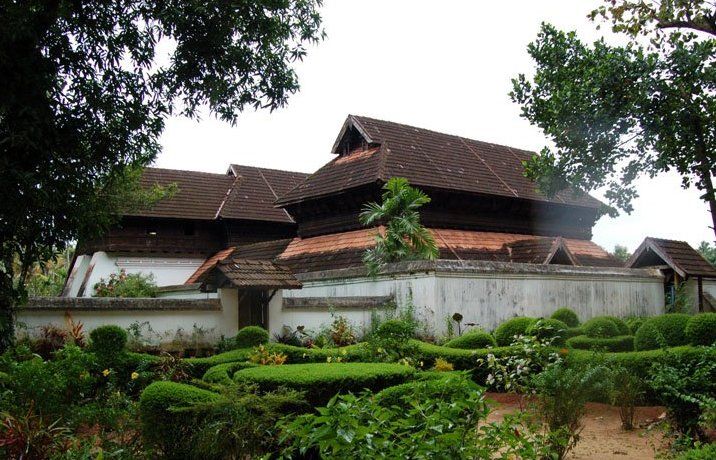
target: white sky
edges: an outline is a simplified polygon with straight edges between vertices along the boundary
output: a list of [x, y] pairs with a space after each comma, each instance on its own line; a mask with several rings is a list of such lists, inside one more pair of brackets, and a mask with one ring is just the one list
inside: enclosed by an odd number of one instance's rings
[[[245, 112], [234, 127], [208, 116], [198, 122], [180, 118], [170, 119], [162, 138], [163, 151], [154, 165], [161, 167], [224, 173], [230, 163], [312, 172], [331, 159], [330, 148], [347, 114], [358, 114], [536, 151], [547, 143], [541, 132], [519, 116], [519, 107], [509, 100], [510, 79], [521, 72], [529, 74], [532, 65], [525, 48], [535, 38], [542, 20], [564, 29], [576, 30], [582, 39], [593, 40], [608, 32], [604, 26], [600, 32], [586, 17], [597, 1], [551, 0], [487, 1], [326, 0], [322, 13], [328, 38], [310, 49], [307, 58], [296, 66], [302, 90], [291, 98], [286, 108], [273, 112]], [[713, 238], [707, 207], [696, 190], [681, 190], [679, 176], [668, 175], [639, 181], [640, 198], [634, 202], [635, 212], [614, 219], [604, 216], [594, 228], [594, 241], [611, 251], [616, 243], [635, 249], [646, 235], [685, 240], [694, 245]]]

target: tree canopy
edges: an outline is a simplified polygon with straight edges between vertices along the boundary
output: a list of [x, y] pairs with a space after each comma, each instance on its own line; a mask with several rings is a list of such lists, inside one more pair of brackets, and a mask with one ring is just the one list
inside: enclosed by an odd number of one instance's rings
[[[570, 186], [586, 189], [607, 188], [605, 194], [613, 214], [619, 209], [631, 213], [633, 199], [636, 195], [635, 180], [641, 176], [653, 177], [663, 172], [674, 171], [680, 174], [684, 188], [694, 186], [702, 193], [701, 197], [709, 206], [713, 222], [716, 228], [716, 200], [713, 177], [716, 172], [716, 42], [712, 36], [695, 35], [713, 16], [713, 7], [704, 2], [660, 2], [663, 7], [655, 7], [653, 2], [629, 1], [608, 1], [607, 6], [592, 13], [594, 17], [602, 16], [612, 21], [614, 29], [629, 36], [648, 35], [655, 46], [644, 48], [635, 39], [625, 46], [611, 46], [602, 39], [590, 45], [581, 41], [574, 32], [564, 32], [544, 23], [536, 40], [527, 47], [536, 65], [533, 77], [522, 74], [513, 80], [512, 99], [522, 106], [522, 116], [542, 129], [554, 146], [545, 148], [526, 165], [527, 175], [537, 181], [539, 188], [548, 195]], [[673, 30], [665, 36], [664, 30]]]
[[388, 263], [409, 260], [421, 259], [434, 260], [438, 255], [438, 248], [430, 231], [420, 223], [419, 209], [424, 205], [430, 202], [430, 198], [422, 191], [409, 185], [408, 179], [395, 177], [388, 180], [383, 187], [382, 203], [367, 203], [359, 217], [361, 223], [366, 226], [381, 223], [385, 225], [385, 233], [376, 235], [376, 243], [375, 247], [366, 251], [363, 260], [371, 276], [375, 276], [383, 265]]
[[[12, 335], [12, 307], [24, 297], [23, 279], [34, 261], [45, 260], [71, 240], [102, 231], [115, 215], [118, 192], [131, 186], [131, 173], [152, 161], [160, 149], [158, 140], [167, 116], [174, 114], [197, 117], [204, 106], [214, 116], [233, 124], [245, 108], [279, 108], [299, 87], [292, 63], [306, 55], [306, 46], [324, 37], [318, 8], [321, 0], [266, 0], [223, 2], [159, 0], [96, 1], [40, 0], [0, 0], [0, 173], [0, 349]], [[16, 276], [12, 263], [19, 258], [21, 272]]]

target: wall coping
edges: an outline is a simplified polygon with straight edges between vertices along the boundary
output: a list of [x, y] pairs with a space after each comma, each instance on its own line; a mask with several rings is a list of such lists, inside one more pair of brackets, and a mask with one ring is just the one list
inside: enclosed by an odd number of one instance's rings
[[[637, 269], [614, 267], [595, 267], [560, 265], [549, 265], [491, 261], [438, 259], [431, 261], [422, 260], [401, 262], [386, 265], [376, 279], [388, 276], [403, 275], [430, 274], [448, 276], [452, 275], [489, 274], [497, 275], [508, 274], [585, 277], [584, 276], [635, 278], [649, 278], [662, 280], [663, 276], [659, 270], [646, 268]], [[349, 268], [302, 273], [295, 275], [302, 282], [356, 278], [364, 278], [368, 276], [365, 266]]]
[[123, 298], [101, 297], [30, 297], [26, 305], [20, 307], [19, 311], [56, 311], [60, 310], [79, 311], [207, 311], [222, 311], [221, 303], [219, 298], [199, 299], [153, 298]]

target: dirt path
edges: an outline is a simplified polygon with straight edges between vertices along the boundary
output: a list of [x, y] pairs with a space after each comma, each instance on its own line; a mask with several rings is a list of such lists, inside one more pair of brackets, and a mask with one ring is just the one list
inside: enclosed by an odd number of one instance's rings
[[[651, 422], [658, 418], [664, 411], [664, 407], [641, 407], [637, 408], [635, 419], [636, 430], [630, 431], [622, 431], [618, 407], [589, 402], [584, 420], [584, 427], [579, 442], [567, 458], [576, 460], [627, 459], [647, 460], [655, 458], [657, 450], [661, 448], [662, 436], [660, 431], [656, 429], [650, 431], [644, 428]], [[504, 415], [519, 410], [519, 401], [515, 395], [507, 394], [488, 393], [488, 399], [495, 402], [495, 409], [487, 420], [494, 421], [500, 420]]]

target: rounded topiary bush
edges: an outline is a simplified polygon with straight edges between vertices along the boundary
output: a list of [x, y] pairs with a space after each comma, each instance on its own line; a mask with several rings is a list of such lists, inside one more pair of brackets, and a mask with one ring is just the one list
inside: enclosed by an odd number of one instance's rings
[[414, 325], [402, 320], [392, 319], [384, 322], [379, 326], [375, 333], [377, 337], [381, 339], [395, 341], [406, 341], [412, 338], [414, 334]]
[[700, 345], [709, 346], [716, 343], [716, 313], [701, 313], [691, 317], [687, 323], [685, 331], [688, 342], [693, 345]]
[[494, 336], [498, 346], [509, 346], [513, 341], [515, 336], [520, 335], [524, 335], [529, 327], [537, 320], [533, 318], [523, 317], [515, 317], [504, 322], [497, 327], [494, 332]]
[[552, 340], [552, 345], [564, 345], [566, 338], [566, 332], [568, 328], [567, 324], [557, 319], [548, 318], [546, 319], [540, 319], [530, 325], [526, 331], [527, 335], [533, 336], [540, 340]]
[[642, 327], [647, 324], [652, 324], [659, 332], [663, 338], [666, 345], [670, 347], [684, 345], [688, 343], [686, 335], [686, 327], [691, 317], [690, 315], [682, 313], [672, 313], [648, 318]]
[[620, 334], [616, 324], [610, 317], [596, 317], [585, 322], [582, 328], [585, 335], [591, 338], [603, 338], [616, 337]]
[[565, 307], [557, 310], [552, 314], [551, 318], [561, 321], [566, 324], [569, 328], [573, 328], [578, 327], [580, 323], [579, 319], [577, 315], [574, 311], [570, 309]]
[[462, 336], [455, 338], [447, 342], [444, 346], [449, 348], [466, 349], [481, 349], [496, 346], [496, 342], [493, 336], [481, 330], [465, 332]]
[[583, 335], [568, 339], [566, 343], [570, 348], [588, 350], [604, 350], [610, 352], [626, 352], [634, 350], [634, 336], [620, 336], [608, 338], [591, 338]]
[[119, 326], [113, 325], [105, 325], [96, 328], [90, 332], [91, 350], [98, 355], [107, 356], [115, 355], [124, 351], [127, 341], [127, 332]]
[[269, 339], [268, 331], [258, 326], [248, 326], [239, 330], [235, 338], [235, 343], [238, 348], [249, 348], [268, 343]]
[[646, 320], [640, 327], [634, 337], [634, 346], [637, 351], [642, 351], [658, 349], [663, 345], [666, 345], [664, 338], [654, 324]]
[[350, 391], [356, 393], [368, 389], [372, 391], [378, 391], [390, 386], [402, 383], [412, 378], [416, 371], [413, 367], [392, 363], [312, 363], [274, 366], [262, 366], [240, 370], [234, 374], [234, 381], [257, 384], [262, 391], [271, 391], [284, 387], [305, 392], [307, 400], [314, 405], [324, 405], [333, 396], [339, 392], [345, 392]]
[[630, 330], [631, 335], [635, 335], [638, 330], [643, 324], [646, 320], [646, 318], [640, 317], [632, 317], [626, 319], [625, 322], [629, 328]]
[[625, 321], [620, 318], [612, 316], [604, 316], [611, 320], [616, 326], [618, 331], [618, 335], [623, 336], [627, 335], [631, 335], [631, 330]]

